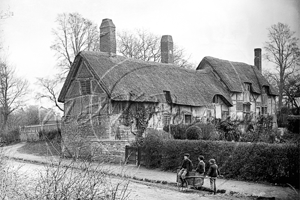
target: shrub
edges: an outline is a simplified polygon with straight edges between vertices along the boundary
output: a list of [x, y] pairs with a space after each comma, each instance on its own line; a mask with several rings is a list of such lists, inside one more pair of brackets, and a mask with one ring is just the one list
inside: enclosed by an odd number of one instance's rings
[[[186, 134], [185, 135], [187, 128], [191, 125], [183, 124], [179, 124], [175, 125], [170, 125], [171, 131], [172, 136], [173, 134], [174, 139], [187, 139]], [[164, 131], [169, 132], [169, 125], [163, 128]]]
[[161, 153], [160, 153], [162, 146], [163, 142], [163, 138], [162, 137], [158, 132], [159, 131], [154, 131], [150, 134], [148, 133], [144, 139], [143, 147], [142, 147], [145, 154], [144, 159], [145, 165], [149, 168], [156, 168], [160, 166], [161, 164]]
[[9, 144], [16, 142], [19, 142], [20, 140], [20, 133], [18, 128], [17, 128], [15, 129], [14, 129], [8, 132], [7, 134], [3, 132], [0, 135], [0, 140], [1, 138], [0, 142], [6, 144], [6, 145]]
[[295, 115], [290, 115], [289, 117], [288, 115], [287, 122], [287, 128], [290, 132], [295, 133], [300, 133], [300, 125], [299, 127], [300, 121], [300, 116], [298, 115], [299, 116]]
[[198, 140], [200, 137], [202, 133], [201, 128], [200, 128], [196, 126], [193, 126], [189, 127], [186, 131], [186, 133], [185, 133], [188, 140]]
[[200, 139], [205, 140], [216, 140], [218, 139], [218, 135], [216, 131], [215, 125], [210, 123], [207, 123], [197, 122], [192, 126], [196, 126], [200, 128], [202, 132], [201, 131]]
[[169, 133], [162, 130], [157, 130], [153, 128], [147, 128], [146, 131], [146, 136], [149, 135], [155, 135], [162, 139], [173, 139], [173, 136]]
[[53, 130], [43, 130], [39, 131], [39, 140], [43, 141], [44, 140], [51, 140], [55, 139], [60, 140], [61, 138], [61, 131], [60, 129], [57, 129]]
[[218, 130], [221, 134], [220, 138], [221, 140], [232, 141], [239, 141], [239, 140], [241, 133], [241, 132], [238, 128], [239, 124], [236, 122], [228, 120], [224, 120], [226, 121], [222, 121], [217, 124], [217, 128]]
[[[221, 174], [228, 178], [232, 178], [250, 181], [266, 181], [274, 183], [289, 183], [298, 187], [299, 187], [298, 180], [293, 177], [299, 177], [299, 153], [298, 146], [293, 144], [278, 144], [256, 143], [251, 143], [219, 141], [187, 140], [161, 140], [160, 142], [156, 141], [155, 147], [147, 147], [150, 148], [156, 148], [158, 142], [160, 145], [156, 153], [157, 158], [161, 158], [160, 167], [165, 170], [170, 170], [175, 171], [180, 165], [182, 161], [184, 153], [189, 153], [192, 161], [196, 165], [198, 156], [203, 155], [206, 161], [211, 158], [216, 159], [217, 163], [220, 168]], [[208, 162], [205, 166], [208, 167]], [[158, 160], [156, 162], [158, 165]]]

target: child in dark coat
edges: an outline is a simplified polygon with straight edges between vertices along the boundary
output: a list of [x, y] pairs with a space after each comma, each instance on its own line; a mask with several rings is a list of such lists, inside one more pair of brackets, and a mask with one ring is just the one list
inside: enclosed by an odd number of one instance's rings
[[214, 193], [215, 195], [216, 193], [216, 178], [218, 177], [219, 173], [218, 167], [216, 163], [215, 159], [210, 159], [209, 162], [210, 166], [208, 172], [207, 171], [207, 176], [211, 177], [210, 178], [210, 183], [211, 189]]
[[[198, 158], [199, 162], [196, 169], [196, 176], [204, 176], [205, 170], [204, 156], [200, 155]], [[197, 182], [197, 185], [201, 187], [202, 186], [204, 182], [204, 178], [199, 178]]]
[[183, 162], [181, 166], [181, 168], [178, 174], [179, 177], [181, 181], [182, 185], [183, 185], [184, 180], [190, 171], [192, 170], [193, 166], [192, 162], [189, 158], [189, 154], [187, 152], [185, 155], [184, 153], [184, 158]]

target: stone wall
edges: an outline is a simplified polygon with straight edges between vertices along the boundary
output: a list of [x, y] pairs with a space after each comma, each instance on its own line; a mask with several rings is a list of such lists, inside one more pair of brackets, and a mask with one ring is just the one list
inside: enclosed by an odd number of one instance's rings
[[129, 144], [128, 140], [115, 140], [115, 138], [111, 138], [110, 129], [110, 122], [109, 117], [99, 116], [93, 119], [64, 119], [64, 123], [62, 125], [62, 151], [64, 156], [68, 157], [89, 159], [99, 161], [119, 163], [125, 161], [125, 146]]
[[127, 140], [93, 140], [92, 138], [91, 143], [91, 156], [92, 160], [116, 163], [124, 163], [125, 159], [125, 146], [130, 144]]

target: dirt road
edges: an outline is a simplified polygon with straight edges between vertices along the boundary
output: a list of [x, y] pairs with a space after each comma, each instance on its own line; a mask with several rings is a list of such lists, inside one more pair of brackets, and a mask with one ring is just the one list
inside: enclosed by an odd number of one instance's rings
[[[186, 192], [182, 192], [178, 191], [176, 187], [162, 185], [160, 184], [147, 183], [135, 181], [130, 180], [128, 190], [130, 193], [130, 199], [135, 200], [170, 200], [168, 199], [176, 200], [180, 200], [184, 199], [189, 200], [195, 200], [201, 198], [202, 200], [223, 199], [233, 199], [231, 200], [240, 199], [254, 199], [250, 197], [234, 196], [216, 194], [218, 195], [210, 195], [209, 193], [205, 192], [194, 191], [190, 190]], [[45, 166], [36, 164], [34, 164], [12, 160], [10, 160], [6, 163], [18, 169], [18, 173], [22, 175], [21, 177], [27, 177], [21, 180], [27, 183], [22, 184], [28, 184], [42, 172], [46, 170]], [[110, 177], [112, 183], [116, 182], [120, 182], [121, 179], [117, 177]]]

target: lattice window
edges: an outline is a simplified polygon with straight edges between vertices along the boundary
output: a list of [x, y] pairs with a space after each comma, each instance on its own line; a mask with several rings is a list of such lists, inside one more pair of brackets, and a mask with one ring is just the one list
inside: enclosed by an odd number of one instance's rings
[[185, 123], [186, 124], [190, 124], [192, 121], [192, 116], [190, 115], [184, 115]]
[[171, 120], [170, 114], [167, 114], [167, 113], [163, 115], [163, 120], [162, 118], [163, 122], [163, 125], [166, 126], [170, 125], [170, 118]]
[[244, 84], [245, 88], [244, 86], [245, 90], [246, 91], [250, 91], [251, 87], [252, 86], [248, 83], [246, 83]]
[[243, 104], [243, 111], [246, 112], [250, 112], [250, 108], [251, 104], [247, 103], [248, 104]]
[[262, 107], [262, 113], [260, 114], [264, 114], [262, 115], [267, 114], [267, 107]]
[[236, 104], [236, 110], [239, 111], [243, 111], [243, 102], [237, 101]]
[[226, 119], [229, 115], [229, 111], [222, 111], [222, 119]]
[[91, 94], [91, 85], [90, 80], [82, 80], [81, 82], [80, 80], [81, 92], [82, 95], [86, 95]]

